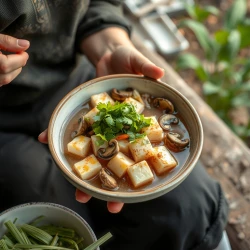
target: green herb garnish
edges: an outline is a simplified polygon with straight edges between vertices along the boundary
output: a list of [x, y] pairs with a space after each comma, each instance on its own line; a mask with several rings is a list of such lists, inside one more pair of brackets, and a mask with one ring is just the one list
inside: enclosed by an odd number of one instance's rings
[[134, 141], [135, 139], [144, 137], [145, 135], [144, 133], [140, 133], [141, 129], [149, 126], [151, 122], [151, 118], [145, 118], [143, 114], [138, 114], [135, 109], [134, 105], [127, 103], [122, 103], [116, 102], [115, 104], [107, 103], [100, 103], [96, 106], [99, 111], [94, 117], [94, 122], [92, 126], [95, 133], [100, 138], [99, 145], [103, 144], [104, 141], [108, 141], [114, 138], [118, 135], [123, 134], [127, 134], [129, 137], [129, 141]]

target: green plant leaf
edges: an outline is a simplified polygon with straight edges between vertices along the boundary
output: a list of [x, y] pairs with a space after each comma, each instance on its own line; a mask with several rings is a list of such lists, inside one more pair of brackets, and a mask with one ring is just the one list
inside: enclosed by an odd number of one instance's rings
[[192, 30], [193, 31], [203, 50], [205, 51], [206, 55], [212, 54], [215, 52], [214, 49], [214, 45], [207, 29], [203, 24], [193, 20], [187, 19], [186, 20], [182, 20], [178, 25], [178, 27], [186, 27]]
[[239, 32], [236, 30], [232, 30], [230, 33], [229, 37], [228, 38], [227, 50], [228, 50], [230, 60], [232, 60], [236, 58], [240, 49], [241, 40], [241, 36]]
[[244, 24], [242, 25], [248, 25], [246, 26], [250, 25], [250, 18], [245, 18], [242, 23]]
[[231, 6], [226, 13], [224, 22], [224, 26], [228, 29], [233, 29], [237, 27], [237, 25], [243, 21], [246, 15], [247, 7], [247, 5], [246, 0], [235, 0]]
[[[221, 44], [219, 54], [218, 52], [218, 57], [219, 61], [226, 61], [230, 62], [235, 61], [240, 50], [241, 38], [241, 37], [240, 33], [236, 30], [232, 30], [231, 32], [223, 31], [217, 33], [216, 36], [217, 36], [216, 39], [218, 39], [219, 43]], [[227, 41], [226, 39], [227, 37]]]
[[242, 83], [241, 88], [242, 91], [250, 91], [250, 81], [244, 83]]
[[221, 89], [220, 86], [218, 86], [211, 82], [208, 81], [204, 83], [203, 86], [203, 91], [205, 95], [210, 95], [219, 93]]
[[246, 47], [250, 46], [250, 24], [246, 25], [247, 24], [240, 24], [237, 29], [239, 32], [241, 36], [241, 43], [240, 47], [242, 48], [246, 48]]
[[177, 68], [182, 69], [191, 69], [195, 70], [197, 77], [202, 81], [203, 81], [207, 80], [208, 76], [207, 73], [204, 68], [200, 61], [197, 57], [192, 54], [188, 53], [184, 53], [186, 54], [180, 54], [182, 55], [178, 56], [176, 64], [177, 64]]
[[233, 97], [231, 101], [232, 105], [232, 106], [237, 107], [242, 106], [246, 107], [250, 107], [249, 98], [249, 93], [245, 92], [243, 93]]
[[177, 62], [177, 66], [180, 68], [185, 69], [189, 68], [194, 69], [196, 69], [201, 66], [201, 62], [200, 61], [197, 57], [190, 53], [186, 53], [184, 54], [180, 54], [180, 56], [178, 56]]
[[225, 46], [227, 44], [229, 33], [230, 35], [230, 32], [226, 30], [218, 30], [218, 31], [214, 33], [214, 37], [215, 39], [218, 43], [219, 44], [222, 46]]
[[242, 81], [244, 81], [249, 80], [250, 76], [250, 59], [248, 59], [238, 72], [240, 73]]
[[209, 6], [201, 7], [198, 5], [186, 5], [186, 10], [191, 18], [197, 21], [202, 22], [208, 18], [211, 14], [213, 15], [217, 15], [219, 14], [219, 10], [215, 7], [213, 6]]

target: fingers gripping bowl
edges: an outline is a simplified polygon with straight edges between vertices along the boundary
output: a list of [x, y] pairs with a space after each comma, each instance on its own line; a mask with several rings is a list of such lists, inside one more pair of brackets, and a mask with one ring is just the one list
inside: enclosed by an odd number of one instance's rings
[[[66, 95], [55, 108], [50, 121], [48, 131], [49, 147], [53, 157], [66, 179], [72, 183], [75, 187], [92, 196], [103, 200], [130, 203], [140, 202], [156, 198], [170, 191], [181, 183], [192, 171], [201, 153], [203, 142], [203, 135], [202, 126], [198, 115], [191, 103], [180, 93], [172, 87], [161, 81], [135, 75], [126, 75], [113, 75], [94, 79], [79, 86]], [[135, 91], [141, 98], [143, 105], [139, 115], [145, 125], [150, 117], [150, 123], [140, 129], [141, 135], [130, 125], [122, 120], [123, 128], [123, 133], [116, 134], [115, 138], [109, 137], [104, 138], [99, 136], [99, 145], [105, 145], [104, 150], [95, 147], [96, 140], [93, 140], [102, 125], [96, 122], [100, 116], [100, 112], [111, 108], [115, 105], [123, 110], [131, 107], [130, 102], [128, 106], [123, 106], [125, 101], [119, 99], [119, 93], [125, 90], [125, 94]], [[89, 156], [99, 163], [98, 174], [83, 178], [82, 163], [86, 171], [86, 158], [90, 161]], [[83, 156], [72, 157], [70, 148], [79, 140], [87, 138], [88, 143], [82, 148]], [[169, 156], [175, 163], [172, 167], [164, 168], [168, 171], [161, 171], [160, 157], [163, 147]], [[113, 159], [127, 157], [129, 163], [122, 175], [115, 170], [120, 162]], [[162, 138], [158, 141], [150, 137], [150, 129], [153, 122], [157, 123]], [[83, 119], [90, 124], [88, 114], [93, 112], [95, 109], [91, 128], [85, 131], [91, 132], [83, 134]], [[99, 106], [101, 93], [107, 93], [115, 102]], [[128, 152], [121, 151], [123, 147], [118, 138], [126, 139], [129, 134]], [[169, 147], [167, 142], [177, 140], [181, 148]], [[141, 158], [141, 154], [137, 154], [137, 150], [145, 150], [143, 144], [148, 146], [146, 156]], [[116, 152], [114, 141], [119, 142], [121, 152]], [[136, 182], [142, 177], [148, 179], [140, 185]], [[87, 149], [87, 145], [92, 145], [89, 155], [84, 154]], [[105, 187], [103, 179], [107, 180], [111, 185]], [[111, 158], [107, 157], [107, 152], [114, 152]], [[134, 114], [135, 109], [131, 108], [127, 113]], [[112, 181], [119, 184], [112, 187]], [[133, 176], [132, 172], [137, 172], [137, 176]], [[99, 97], [95, 102], [93, 96]], [[132, 106], [137, 107], [134, 102]], [[154, 164], [154, 160], [159, 163]]]

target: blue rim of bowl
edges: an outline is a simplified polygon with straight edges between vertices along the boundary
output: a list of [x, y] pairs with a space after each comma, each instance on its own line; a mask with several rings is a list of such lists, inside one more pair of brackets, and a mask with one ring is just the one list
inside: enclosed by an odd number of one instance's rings
[[[29, 206], [34, 206], [34, 207], [38, 205], [38, 206], [40, 205], [49, 207], [53, 207], [58, 208], [65, 211], [70, 213], [74, 215], [76, 217], [86, 226], [92, 237], [95, 242], [97, 239], [97, 238], [94, 232], [88, 223], [77, 213], [71, 209], [62, 205], [54, 203], [46, 202], [28, 202], [30, 203], [26, 203], [18, 205], [12, 207], [7, 209], [0, 213], [0, 217], [3, 215], [15, 210], [19, 208], [23, 208]], [[96, 249], [99, 250], [99, 248]]]

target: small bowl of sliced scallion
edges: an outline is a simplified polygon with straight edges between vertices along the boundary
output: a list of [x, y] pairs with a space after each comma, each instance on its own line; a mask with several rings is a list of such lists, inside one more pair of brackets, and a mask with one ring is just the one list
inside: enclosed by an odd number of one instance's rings
[[37, 202], [35, 203], [28, 203], [16, 206], [5, 211], [0, 214], [0, 250], [16, 250], [14, 249], [22, 250], [29, 249], [62, 250], [100, 250], [99, 246], [109, 240], [112, 236], [110, 232], [107, 233], [97, 240], [96, 236], [88, 223], [79, 215], [72, 210], [64, 206], [52, 203]]

